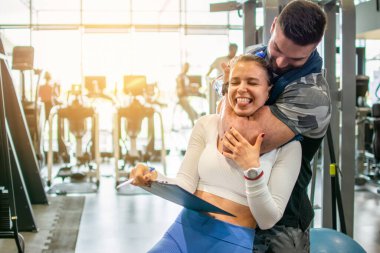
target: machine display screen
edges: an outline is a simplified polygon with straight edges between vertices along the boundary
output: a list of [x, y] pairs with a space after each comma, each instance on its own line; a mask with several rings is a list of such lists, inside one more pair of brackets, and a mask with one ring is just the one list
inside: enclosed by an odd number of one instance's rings
[[88, 91], [90, 93], [95, 94], [99, 94], [103, 92], [103, 91], [106, 87], [106, 77], [104, 76], [85, 76], [85, 87]]
[[146, 76], [138, 75], [132, 75], [130, 76], [124, 76], [124, 89], [123, 89], [125, 94], [130, 94], [134, 96], [136, 96], [143, 95], [145, 90], [146, 90], [147, 84], [146, 80]]

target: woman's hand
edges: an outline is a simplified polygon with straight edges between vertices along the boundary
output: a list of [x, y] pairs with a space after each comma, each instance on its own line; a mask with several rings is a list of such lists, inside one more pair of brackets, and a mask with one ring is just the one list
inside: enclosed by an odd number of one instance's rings
[[152, 183], [151, 182], [156, 180], [158, 175], [157, 176], [157, 171], [153, 170], [152, 172], [150, 169], [147, 165], [143, 164], [140, 163], [135, 166], [136, 167], [132, 169], [130, 175], [129, 174], [129, 179], [133, 178], [132, 184], [136, 186], [148, 186]]
[[259, 159], [260, 155], [260, 151], [262, 140], [263, 142], [264, 132], [257, 137], [254, 145], [251, 145], [235, 128], [231, 127], [228, 131], [226, 131], [223, 137], [222, 143], [224, 147], [222, 154], [226, 157], [233, 160], [239, 167], [245, 170], [252, 167], [259, 167], [260, 165]]

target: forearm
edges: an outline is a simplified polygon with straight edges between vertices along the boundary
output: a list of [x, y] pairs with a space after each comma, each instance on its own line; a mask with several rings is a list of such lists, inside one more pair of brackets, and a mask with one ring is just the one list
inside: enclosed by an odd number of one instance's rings
[[268, 229], [274, 226], [281, 218], [284, 210], [280, 209], [273, 199], [266, 183], [263, 176], [260, 179], [253, 181], [246, 180], [246, 189], [248, 204], [253, 215], [257, 223], [261, 229]]
[[224, 132], [232, 127], [236, 128], [252, 145], [256, 139], [259, 134], [264, 133], [265, 135], [264, 141], [261, 147], [261, 153], [265, 153], [276, 148], [281, 146], [291, 140], [295, 136], [294, 132], [281, 121], [272, 114], [269, 107], [265, 106], [256, 111], [253, 116], [249, 117], [238, 117], [233, 111], [227, 104], [224, 98], [221, 102], [221, 112], [223, 133], [220, 132], [220, 134], [224, 134]]
[[286, 125], [272, 114], [268, 106], [264, 106], [257, 111], [253, 116], [249, 118], [250, 129], [254, 132], [256, 137], [261, 133], [265, 133], [265, 137], [261, 147], [261, 153], [265, 153], [279, 147], [288, 142], [295, 136], [294, 132]]
[[267, 229], [273, 227], [282, 217], [287, 204], [299, 174], [301, 161], [301, 144], [297, 141], [292, 141], [279, 149], [276, 157], [276, 161], [271, 170], [264, 167], [263, 166], [264, 176], [256, 180], [246, 180], [246, 191], [248, 203], [251, 211], [261, 229]]

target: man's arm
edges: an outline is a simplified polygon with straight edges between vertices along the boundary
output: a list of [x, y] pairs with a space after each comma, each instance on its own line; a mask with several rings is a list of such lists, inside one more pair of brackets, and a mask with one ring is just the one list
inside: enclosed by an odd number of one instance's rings
[[288, 142], [298, 133], [310, 138], [319, 138], [323, 137], [327, 129], [331, 115], [331, 105], [328, 84], [321, 74], [313, 74], [287, 86], [274, 105], [265, 106], [254, 113], [254, 115], [248, 118], [241, 117], [237, 117], [232, 110], [229, 105], [223, 105], [221, 114], [224, 129], [229, 129], [229, 125], [233, 126], [237, 129], [241, 128], [241, 133], [245, 132], [252, 137], [244, 137], [252, 143], [255, 137], [262, 132], [266, 134], [264, 140], [262, 152], [267, 152]]
[[265, 153], [285, 144], [293, 138], [295, 134], [291, 129], [275, 116], [271, 112], [269, 106], [265, 106], [256, 111], [254, 115], [250, 117], [237, 117], [230, 106], [226, 102], [224, 97], [221, 102], [221, 112], [223, 128], [226, 130], [233, 126], [235, 128], [251, 143], [255, 143], [254, 142], [259, 134], [265, 133], [265, 137], [263, 142], [261, 146], [261, 153]]
[[257, 128], [260, 132], [256, 131], [255, 137], [256, 136], [261, 133], [265, 133], [265, 137], [261, 147], [261, 153], [265, 153], [277, 148], [290, 141], [296, 134], [285, 124], [276, 117], [272, 113], [269, 106], [264, 106], [257, 111], [249, 120], [249, 124], [251, 124], [253, 128]]

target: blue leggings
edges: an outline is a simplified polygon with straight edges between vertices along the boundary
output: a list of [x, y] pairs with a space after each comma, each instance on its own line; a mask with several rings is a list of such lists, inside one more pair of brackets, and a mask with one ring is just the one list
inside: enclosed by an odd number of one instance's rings
[[218, 220], [201, 213], [184, 208], [175, 221], [162, 238], [148, 253], [201, 253], [206, 252], [229, 253], [252, 253], [253, 249], [253, 243], [255, 234], [255, 230], [246, 227], [242, 227]]

